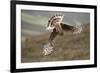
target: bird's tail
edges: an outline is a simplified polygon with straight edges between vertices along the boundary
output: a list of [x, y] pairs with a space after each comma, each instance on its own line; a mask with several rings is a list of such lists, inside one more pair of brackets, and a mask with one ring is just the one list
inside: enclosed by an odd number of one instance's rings
[[82, 24], [78, 22], [76, 22], [75, 27], [75, 32], [74, 30], [73, 34], [78, 34], [82, 32], [83, 28], [82, 29]]

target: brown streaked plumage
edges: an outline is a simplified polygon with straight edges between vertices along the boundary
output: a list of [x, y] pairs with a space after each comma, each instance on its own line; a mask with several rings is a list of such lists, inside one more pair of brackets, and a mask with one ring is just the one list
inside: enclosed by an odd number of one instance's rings
[[[64, 32], [62, 31], [74, 31], [75, 29], [75, 27], [73, 26], [62, 23], [63, 15], [61, 14], [57, 14], [53, 16], [49, 19], [48, 23], [48, 27], [51, 27], [53, 30], [51, 33], [50, 38], [49, 36], [49, 41], [51, 44], [51, 46], [53, 41], [57, 35], [63, 35]], [[54, 28], [52, 28], [52, 27], [53, 27]]]
[[[52, 29], [53, 30], [50, 35], [49, 40], [49, 47], [48, 48], [44, 48], [44, 50], [48, 50], [48, 51], [44, 51], [44, 54], [47, 55], [51, 53], [53, 51], [49, 51], [49, 50], [53, 50], [54, 47], [54, 45], [53, 40], [57, 37], [55, 36], [59, 35], [63, 36], [64, 35], [64, 31], [72, 31], [73, 32], [77, 30], [77, 29], [79, 29], [74, 26], [69, 25], [62, 22], [63, 16], [62, 14], [55, 14], [57, 15], [53, 15], [48, 21], [47, 29], [50, 30]], [[52, 47], [53, 47], [53, 48], [49, 48]], [[80, 29], [79, 30], [80, 32]], [[48, 44], [47, 43], [47, 45], [48, 45]]]

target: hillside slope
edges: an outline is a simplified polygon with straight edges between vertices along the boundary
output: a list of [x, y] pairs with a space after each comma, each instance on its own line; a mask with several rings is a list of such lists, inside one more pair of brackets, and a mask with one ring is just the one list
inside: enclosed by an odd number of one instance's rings
[[85, 25], [83, 26], [83, 30], [80, 34], [74, 35], [70, 32], [66, 32], [65, 31], [64, 36], [57, 36], [55, 39], [55, 47], [56, 47], [54, 52], [51, 54], [47, 56], [43, 56], [42, 52], [43, 50], [43, 45], [45, 45], [48, 41], [48, 40], [50, 33], [48, 33], [46, 32], [40, 35], [35, 36], [27, 35], [23, 36], [27, 38], [25, 40], [20, 43], [22, 43], [21, 50], [21, 61], [22, 63], [31, 62], [37, 62], [52, 61], [57, 61], [72, 60], [85, 60], [90, 58], [90, 30], [89, 26], [90, 27], [88, 23], [87, 25]]

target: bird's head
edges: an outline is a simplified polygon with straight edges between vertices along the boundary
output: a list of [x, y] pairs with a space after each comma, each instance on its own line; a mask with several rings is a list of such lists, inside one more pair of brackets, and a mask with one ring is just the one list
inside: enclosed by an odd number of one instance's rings
[[56, 24], [58, 24], [62, 22], [63, 16], [62, 14], [55, 14], [57, 15], [53, 15], [48, 21], [48, 24], [46, 29], [49, 30], [53, 30], [54, 29]]

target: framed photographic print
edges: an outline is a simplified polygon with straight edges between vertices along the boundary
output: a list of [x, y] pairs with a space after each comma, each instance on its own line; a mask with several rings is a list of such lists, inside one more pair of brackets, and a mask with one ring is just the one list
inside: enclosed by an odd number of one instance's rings
[[84, 5], [70, 4], [50, 3], [43, 2], [19, 1], [11, 1], [11, 72], [17, 72], [36, 71], [51, 70], [68, 69], [85, 68], [96, 67], [97, 65], [97, 7], [92, 5]]

